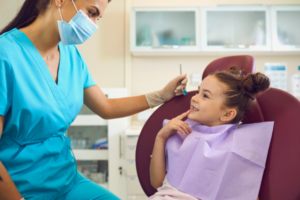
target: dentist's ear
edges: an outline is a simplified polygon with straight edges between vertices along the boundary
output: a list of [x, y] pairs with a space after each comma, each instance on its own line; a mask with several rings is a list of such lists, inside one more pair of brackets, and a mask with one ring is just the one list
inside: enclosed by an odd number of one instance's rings
[[226, 123], [231, 121], [232, 120], [236, 117], [237, 113], [236, 109], [227, 109], [225, 112], [220, 118], [221, 121]]
[[61, 8], [62, 6], [65, 2], [65, 0], [55, 0], [55, 3], [58, 8]]

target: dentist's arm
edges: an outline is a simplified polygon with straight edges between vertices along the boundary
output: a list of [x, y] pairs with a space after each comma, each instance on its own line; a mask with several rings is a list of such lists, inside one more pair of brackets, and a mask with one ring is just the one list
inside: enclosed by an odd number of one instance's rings
[[[22, 197], [20, 193], [14, 183], [7, 171], [3, 165], [1, 161], [0, 162], [0, 199], [7, 200], [20, 200]], [[3, 130], [4, 120], [4, 116], [1, 116], [0, 114], [0, 141]]]
[[181, 82], [184, 88], [187, 82], [186, 75], [180, 75], [172, 80], [161, 90], [144, 95], [124, 98], [112, 99], [107, 98], [105, 95], [97, 85], [89, 87], [84, 90], [84, 103], [95, 113], [101, 117], [105, 119], [110, 119], [124, 117], [132, 115], [147, 109], [152, 108], [165, 102], [170, 100], [176, 96], [182, 95], [182, 90], [180, 84]]
[[172, 135], [178, 131], [183, 134], [188, 134], [192, 132], [190, 128], [187, 123], [182, 121], [182, 119], [186, 117], [189, 113], [189, 111], [188, 111], [184, 113], [175, 118], [170, 121], [161, 129], [157, 135], [155, 142], [150, 165], [150, 177], [151, 185], [156, 189], [162, 186], [163, 181], [166, 175], [165, 153], [165, 145], [168, 138]]

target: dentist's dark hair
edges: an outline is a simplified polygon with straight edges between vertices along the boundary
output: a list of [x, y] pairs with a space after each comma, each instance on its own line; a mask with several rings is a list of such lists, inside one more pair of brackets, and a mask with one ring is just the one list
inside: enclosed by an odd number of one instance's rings
[[[43, 14], [46, 11], [49, 4], [49, 3], [54, 0], [25, 0], [25, 1], [20, 10], [16, 16], [6, 27], [1, 30], [0, 35], [4, 34], [4, 33], [9, 31], [15, 28], [17, 28], [19, 29], [27, 26], [34, 22], [36, 18], [37, 18], [39, 14]], [[112, 0], [108, 0], [109, 3]]]

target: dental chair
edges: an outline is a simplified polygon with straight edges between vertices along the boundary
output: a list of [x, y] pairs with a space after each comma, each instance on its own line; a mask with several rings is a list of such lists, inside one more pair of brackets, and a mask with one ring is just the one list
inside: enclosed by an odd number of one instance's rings
[[[245, 115], [242, 123], [254, 123], [268, 121], [275, 121], [274, 128], [261, 185], [259, 196], [259, 200], [300, 200], [300, 101], [288, 93], [274, 88], [270, 88], [258, 96], [252, 107]], [[136, 152], [136, 164], [138, 177], [141, 185], [146, 195], [149, 196], [153, 195], [156, 191], [151, 185], [149, 172], [151, 157], [156, 135], [162, 127], [162, 123], [164, 119], [171, 119], [181, 114], [190, 108], [190, 98], [195, 95], [197, 91], [191, 91], [185, 96], [177, 97], [166, 103], [157, 109], [148, 120], [144, 126], [139, 137]], [[233, 66], [239, 67], [245, 75], [246, 74], [255, 72], [255, 62], [253, 57], [249, 56], [231, 56], [218, 59], [210, 63], [204, 71], [202, 79], [212, 72], [226, 70]]]

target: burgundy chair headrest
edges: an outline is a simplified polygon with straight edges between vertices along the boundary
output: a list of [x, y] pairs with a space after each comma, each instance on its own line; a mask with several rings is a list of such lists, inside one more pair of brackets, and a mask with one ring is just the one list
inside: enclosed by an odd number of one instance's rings
[[218, 71], [224, 71], [230, 69], [230, 67], [235, 66], [242, 71], [243, 74], [246, 75], [250, 73], [254, 73], [256, 68], [255, 67], [255, 61], [253, 57], [249, 55], [240, 55], [238, 56], [233, 56], [223, 57], [213, 61], [207, 66], [203, 73], [202, 78], [203, 79], [208, 75], [211, 73]]

